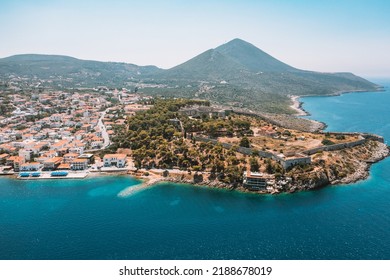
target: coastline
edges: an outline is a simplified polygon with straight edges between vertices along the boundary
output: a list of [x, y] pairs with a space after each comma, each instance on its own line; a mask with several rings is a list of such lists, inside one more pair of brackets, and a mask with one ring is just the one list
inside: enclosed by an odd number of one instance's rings
[[290, 109], [291, 108], [297, 112], [297, 113], [294, 114], [294, 116], [308, 116], [310, 115], [307, 111], [303, 109], [303, 101], [302, 103], [299, 99], [303, 96], [292, 95], [291, 97], [290, 95], [291, 102], [292, 100], [292, 105], [290, 105]]
[[[376, 90], [370, 90], [372, 91], [365, 90], [343, 91], [337, 91], [329, 94], [323, 95], [293, 95], [289, 96], [290, 99], [292, 103], [289, 107], [295, 111], [297, 112], [292, 116], [298, 117], [311, 116], [311, 113], [305, 110], [303, 107], [304, 102], [300, 101], [301, 98], [306, 97], [325, 97], [340, 96], [346, 94], [370, 92], [382, 92], [386, 91], [384, 87], [385, 86], [380, 86], [378, 85]], [[312, 120], [306, 119], [310, 121], [315, 125], [318, 126], [318, 131], [322, 131], [326, 129], [328, 125], [324, 122], [319, 121], [315, 120]]]
[[364, 161], [360, 161], [358, 162], [358, 166], [355, 172], [340, 180], [335, 180], [330, 182], [331, 185], [346, 185], [358, 182], [364, 180], [368, 178], [370, 174], [370, 169], [372, 165], [383, 160], [390, 155], [390, 151], [388, 146], [386, 144], [382, 143], [378, 143], [378, 149], [376, 149], [374, 153], [371, 157]]
[[308, 96], [303, 96], [291, 95], [290, 98], [292, 102], [292, 105], [290, 105], [290, 109], [291, 108], [297, 112], [294, 116], [300, 118], [298, 119], [303, 119], [308, 121], [312, 124], [313, 128], [312, 131], [316, 131], [320, 132], [325, 130], [327, 128], [327, 124], [324, 122], [319, 121], [315, 120], [301, 118], [305, 116], [310, 116], [311, 114], [303, 108], [303, 106], [304, 102], [300, 101], [301, 96], [302, 97], [310, 97]]
[[[341, 179], [325, 172], [317, 180], [312, 180], [308, 182], [297, 182], [288, 189], [286, 190], [280, 190], [272, 187], [256, 191], [246, 189], [241, 185], [236, 186], [215, 180], [217, 179], [211, 180], [205, 178], [200, 181], [192, 178], [185, 172], [170, 173], [169, 177], [163, 177], [161, 174], [151, 173], [147, 176], [133, 176], [144, 181], [140, 184], [129, 187], [121, 191], [118, 195], [118, 197], [125, 198], [143, 190], [154, 187], [160, 183], [170, 183], [191, 185], [195, 187], [204, 187], [208, 188], [226, 190], [249, 194], [264, 195], [285, 194], [304, 191], [310, 191], [334, 185], [348, 185], [363, 180], [367, 179], [370, 174], [370, 169], [371, 165], [380, 161], [389, 156], [390, 152], [388, 146], [382, 143], [378, 143], [375, 149], [369, 158], [363, 161], [357, 160], [356, 163], [357, 167], [354, 172]], [[202, 178], [208, 175], [207, 173], [198, 173], [198, 175], [202, 175]], [[141, 172], [146, 172], [146, 170], [141, 170]]]
[[[138, 174], [131, 174], [128, 172], [89, 172], [85, 179], [97, 177], [116, 176], [129, 176], [142, 181], [138, 184], [127, 187], [117, 194], [118, 197], [125, 198], [144, 190], [154, 187], [161, 183], [187, 184], [196, 187], [202, 187], [235, 191], [240, 193], [253, 194], [257, 195], [260, 194], [281, 194], [298, 192], [303, 191], [308, 191], [334, 185], [346, 185], [367, 179], [370, 174], [370, 169], [371, 165], [385, 159], [389, 154], [389, 147], [383, 143], [378, 143], [375, 149], [368, 159], [356, 161], [356, 168], [354, 172], [341, 179], [329, 174], [323, 172], [321, 177], [317, 180], [299, 181], [291, 185], [289, 189], [281, 190], [274, 188], [268, 188], [256, 191], [249, 190], [240, 185], [234, 186], [214, 179], [209, 181], [207, 172], [194, 173], [197, 177], [201, 176], [202, 180], [196, 179], [186, 171], [172, 170], [168, 170], [169, 175], [166, 177], [159, 173], [141, 169]], [[53, 178], [56, 179], [73, 179], [78, 180], [78, 178]], [[11, 177], [15, 179], [21, 179], [14, 176]], [[146, 171], [150, 174], [145, 175]], [[35, 178], [38, 179], [46, 179], [44, 178]]]

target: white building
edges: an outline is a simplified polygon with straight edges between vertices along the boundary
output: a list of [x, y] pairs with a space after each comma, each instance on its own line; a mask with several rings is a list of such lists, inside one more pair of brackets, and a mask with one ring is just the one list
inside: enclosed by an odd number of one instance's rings
[[19, 156], [24, 158], [25, 161], [30, 161], [33, 154], [33, 151], [29, 150], [21, 149], [19, 151]]
[[115, 167], [121, 168], [125, 167], [127, 158], [127, 155], [125, 154], [106, 154], [103, 158], [104, 167], [117, 166]]
[[29, 163], [25, 163], [20, 165], [20, 171], [37, 171], [43, 166], [38, 162], [31, 162]]

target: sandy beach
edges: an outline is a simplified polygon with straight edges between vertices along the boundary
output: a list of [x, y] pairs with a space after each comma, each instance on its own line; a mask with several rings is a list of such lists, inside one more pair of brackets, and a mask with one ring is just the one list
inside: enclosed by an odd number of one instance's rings
[[307, 112], [302, 109], [302, 102], [299, 101], [300, 96], [296, 96], [294, 95], [290, 97], [293, 103], [290, 107], [296, 111], [297, 111], [297, 113], [293, 115], [300, 116], [304, 116], [308, 115]]

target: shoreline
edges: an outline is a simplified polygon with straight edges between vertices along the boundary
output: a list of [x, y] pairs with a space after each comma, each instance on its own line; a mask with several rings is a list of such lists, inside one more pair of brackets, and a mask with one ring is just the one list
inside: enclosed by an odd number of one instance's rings
[[[383, 86], [378, 86], [376, 90], [369, 91], [365, 90], [345, 91], [337, 91], [333, 93], [325, 95], [292, 95], [288, 96], [290, 99], [292, 103], [289, 107], [295, 111], [296, 113], [292, 115], [300, 118], [306, 116], [311, 116], [311, 113], [305, 110], [303, 107], [304, 102], [300, 101], [301, 98], [308, 97], [325, 97], [340, 96], [346, 94], [358, 93], [371, 92], [384, 92], [386, 91]], [[306, 119], [307, 120], [311, 121], [314, 125], [318, 126], [318, 131], [323, 131], [329, 126], [324, 122], [316, 120]]]
[[364, 161], [360, 161], [357, 169], [355, 172], [340, 180], [331, 181], [329, 185], [347, 185], [355, 183], [359, 181], [362, 181], [367, 179], [370, 175], [370, 169], [372, 165], [381, 161], [388, 157], [390, 155], [390, 151], [389, 148], [386, 144], [380, 143], [378, 148], [372, 156], [368, 159]]
[[[342, 91], [336, 91], [336, 92], [324, 95], [290, 95], [289, 97], [293, 104], [289, 106], [289, 107], [298, 112], [292, 115], [296, 116], [311, 116], [311, 113], [305, 110], [303, 107], [304, 102], [303, 102], [299, 100], [300, 98], [309, 97], [327, 97], [340, 96], [346, 94], [372, 92], [385, 92], [384, 86], [378, 86], [376, 90], [369, 91], [367, 90]], [[327, 125], [325, 123], [321, 122], [325, 125]]]
[[[311, 116], [310, 112], [306, 111], [303, 107], [304, 102], [300, 101], [300, 98], [305, 97], [310, 97], [308, 96], [303, 96], [292, 95], [290, 98], [293, 104], [289, 106], [298, 113], [292, 115], [299, 118], [301, 118], [307, 116]], [[313, 130], [320, 132], [325, 130], [328, 126], [326, 123], [321, 121], [303, 118], [306, 120], [310, 121], [313, 125], [316, 128]]]

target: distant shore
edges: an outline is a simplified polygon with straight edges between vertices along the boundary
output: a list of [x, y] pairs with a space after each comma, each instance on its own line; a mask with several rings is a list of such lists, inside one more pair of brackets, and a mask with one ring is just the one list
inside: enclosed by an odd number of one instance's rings
[[[297, 96], [299, 95], [293, 95], [289, 96], [293, 104], [289, 107], [296, 111], [295, 116], [310, 116], [311, 114], [302, 107], [304, 103], [300, 101], [300, 98], [309, 97], [323, 97], [340, 96], [346, 94], [364, 92], [380, 92], [385, 91], [384, 87], [382, 86], [378, 86], [376, 90], [369, 90], [371, 91], [363, 90], [342, 91], [337, 91], [333, 93], [324, 95], [303, 95]], [[325, 123], [321, 122], [325, 125], [327, 125]]]

